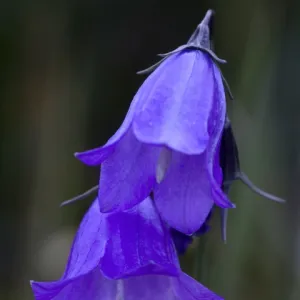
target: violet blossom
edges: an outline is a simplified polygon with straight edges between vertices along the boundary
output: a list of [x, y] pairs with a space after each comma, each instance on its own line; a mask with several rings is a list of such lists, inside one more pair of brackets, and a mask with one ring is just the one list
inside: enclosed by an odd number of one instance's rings
[[161, 220], [153, 204], [152, 200], [148, 197], [138, 205], [126, 211], [104, 214], [100, 212], [98, 200], [94, 202], [84, 217], [75, 238], [64, 274], [58, 281], [50, 282], [38, 282], [32, 281], [31, 284], [36, 300], [61, 300], [65, 299], [80, 300], [94, 300], [98, 299], [105, 300], [153, 300], [221, 300], [223, 299], [181, 271], [169, 228]]
[[145, 81], [136, 94], [132, 102], [123, 124], [104, 146], [81, 153], [76, 153], [76, 157], [84, 163], [90, 166], [97, 166], [101, 164], [101, 172], [98, 196], [101, 212], [122, 211], [133, 207], [153, 192], [156, 206], [162, 218], [168, 225], [185, 234], [192, 234], [197, 231], [206, 219], [214, 204], [224, 208], [230, 208], [235, 207], [221, 189], [222, 181], [222, 173], [219, 162], [219, 146], [225, 121], [226, 109], [226, 103], [222, 75], [214, 61], [222, 62], [211, 50], [210, 34], [209, 24], [213, 13], [209, 11], [190, 39], [187, 44], [165, 55], [162, 61], [155, 66], [155, 70]]

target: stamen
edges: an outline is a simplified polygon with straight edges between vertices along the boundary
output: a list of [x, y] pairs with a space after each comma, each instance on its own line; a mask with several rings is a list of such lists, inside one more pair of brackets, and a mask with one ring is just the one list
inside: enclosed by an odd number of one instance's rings
[[79, 200], [82, 200], [86, 198], [98, 190], [99, 186], [100, 185], [97, 185], [93, 187], [87, 191], [77, 196], [75, 196], [75, 197], [65, 201], [60, 204], [60, 207], [71, 204]]

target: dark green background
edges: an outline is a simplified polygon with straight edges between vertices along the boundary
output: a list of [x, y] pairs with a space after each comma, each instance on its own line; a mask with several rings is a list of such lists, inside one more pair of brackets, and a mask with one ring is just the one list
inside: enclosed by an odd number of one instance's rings
[[234, 184], [230, 197], [238, 207], [230, 212], [227, 245], [221, 244], [218, 214], [213, 216], [211, 233], [200, 240], [201, 254], [192, 247], [183, 261], [183, 268], [191, 273], [194, 260], [200, 260], [200, 281], [229, 300], [300, 300], [300, 227], [299, 218], [300, 140], [300, 84], [299, 77], [300, 31], [300, 2], [295, 0], [262, 0], [170, 1], [166, 0], [28, 1], [2, 1], [0, 5], [0, 197], [0, 300], [33, 299], [29, 285], [29, 279], [44, 280], [57, 279], [62, 272], [76, 228], [91, 199], [66, 208], [59, 208], [60, 202], [81, 192], [98, 183], [98, 169], [85, 167], [73, 157], [73, 153], [103, 144], [115, 131], [122, 121], [131, 100], [144, 78], [135, 74], [139, 70], [149, 66], [157, 60], [156, 54], [169, 51], [186, 42], [208, 8], [216, 9], [214, 36], [216, 53], [229, 62], [221, 67], [235, 95], [235, 102], [228, 105], [240, 150], [242, 167], [258, 185], [289, 200], [284, 206], [256, 196], [239, 183]]

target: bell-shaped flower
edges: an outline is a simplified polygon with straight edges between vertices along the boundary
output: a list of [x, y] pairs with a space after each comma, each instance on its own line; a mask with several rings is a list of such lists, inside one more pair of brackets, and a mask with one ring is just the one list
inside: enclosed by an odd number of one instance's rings
[[83, 300], [119, 300], [123, 299], [130, 300], [221, 300], [221, 298], [181, 271], [169, 228], [161, 220], [150, 198], [147, 198], [138, 205], [128, 211], [104, 214], [100, 212], [98, 200], [94, 202], [82, 221], [74, 241], [67, 266], [63, 275], [58, 281], [50, 282], [38, 282], [32, 281], [31, 284], [36, 300]]
[[226, 109], [226, 103], [222, 75], [214, 61], [217, 59], [210, 46], [209, 24], [211, 17], [210, 10], [187, 44], [167, 54], [153, 72], [145, 81], [136, 94], [132, 102], [123, 124], [104, 146], [81, 153], [76, 153], [76, 157], [84, 163], [91, 166], [102, 165], [99, 187], [100, 212], [122, 211], [130, 208], [139, 203], [153, 191], [157, 209], [163, 219], [172, 227], [186, 234], [191, 234], [197, 231], [206, 219], [214, 204], [224, 208], [230, 208], [234, 207], [221, 188], [222, 176], [219, 160], [219, 146], [225, 121]]

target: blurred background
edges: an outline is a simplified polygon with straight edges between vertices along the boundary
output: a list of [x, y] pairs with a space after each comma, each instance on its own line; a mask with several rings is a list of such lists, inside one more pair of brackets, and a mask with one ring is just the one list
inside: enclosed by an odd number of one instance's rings
[[186, 42], [208, 8], [216, 10], [214, 33], [216, 53], [229, 62], [221, 67], [235, 97], [235, 101], [227, 101], [240, 152], [242, 168], [257, 185], [288, 200], [284, 205], [272, 202], [255, 195], [239, 182], [235, 183], [229, 196], [238, 208], [229, 212], [228, 237], [227, 244], [223, 244], [220, 237], [220, 221], [217, 213], [212, 217], [210, 234], [199, 239], [201, 254], [193, 246], [182, 260], [183, 268], [193, 275], [194, 260], [200, 260], [198, 276], [201, 282], [229, 300], [300, 300], [300, 221], [299, 216], [300, 140], [300, 84], [298, 75], [300, 47], [300, 2], [295, 0], [242, 0], [188, 1], [149, 0], [47, 1], [2, 1], [0, 5], [0, 138], [0, 239], [0, 300], [33, 300], [28, 280], [56, 280], [63, 271], [74, 233], [92, 198], [64, 208], [59, 208], [59, 203], [97, 184], [99, 169], [86, 167], [73, 157], [73, 153], [101, 145], [114, 133], [122, 121], [132, 98], [145, 77], [136, 75], [137, 71], [145, 68], [157, 61], [156, 54], [169, 51]]

